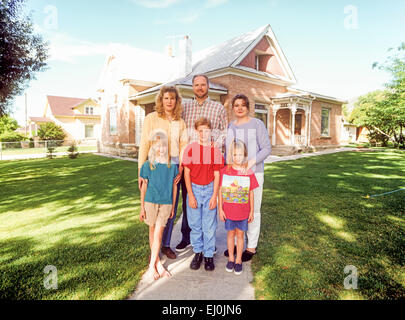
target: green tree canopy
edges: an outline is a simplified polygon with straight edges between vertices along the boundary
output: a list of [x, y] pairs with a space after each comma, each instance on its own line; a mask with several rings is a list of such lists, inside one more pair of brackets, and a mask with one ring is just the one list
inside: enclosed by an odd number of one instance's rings
[[0, 135], [1, 135], [6, 132], [11, 132], [15, 131], [18, 127], [18, 122], [14, 119], [7, 115], [4, 115], [0, 117]]
[[370, 132], [370, 139], [382, 142], [385, 146], [390, 139], [396, 147], [405, 147], [405, 137], [404, 133], [405, 125], [405, 43], [396, 49], [388, 50], [391, 54], [384, 63], [374, 63], [373, 67], [387, 72], [391, 74], [391, 81], [385, 85], [385, 90], [378, 90], [367, 94], [359, 98], [348, 120], [353, 123], [358, 125], [367, 127]]
[[56, 125], [55, 123], [49, 122], [44, 124], [43, 124], [39, 126], [38, 132], [38, 136], [39, 136], [41, 140], [55, 140], [60, 141], [65, 139], [66, 135], [63, 130], [61, 126]]
[[35, 73], [44, 70], [46, 65], [45, 62], [48, 56], [48, 44], [44, 42], [41, 36], [34, 34], [33, 25], [30, 17], [22, 15], [22, 10], [25, 0], [0, 0], [0, 117], [9, 111], [11, 103], [16, 96], [21, 95], [26, 88], [30, 80], [35, 79]]

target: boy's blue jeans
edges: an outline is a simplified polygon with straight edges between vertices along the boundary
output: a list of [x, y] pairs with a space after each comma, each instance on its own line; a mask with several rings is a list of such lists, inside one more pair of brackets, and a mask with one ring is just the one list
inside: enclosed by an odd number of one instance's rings
[[192, 190], [198, 204], [196, 209], [191, 208], [189, 205], [189, 196], [187, 196], [187, 210], [188, 222], [191, 229], [190, 238], [194, 253], [203, 253], [205, 258], [212, 258], [215, 250], [216, 232], [218, 222], [217, 221], [217, 208], [210, 210], [209, 207], [209, 203], [214, 191], [214, 181], [208, 185], [203, 186], [194, 184], [192, 182]]

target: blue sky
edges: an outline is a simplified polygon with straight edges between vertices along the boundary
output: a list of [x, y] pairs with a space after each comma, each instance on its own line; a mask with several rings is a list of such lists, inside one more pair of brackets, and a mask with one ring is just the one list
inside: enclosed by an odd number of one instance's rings
[[[51, 43], [52, 55], [46, 72], [40, 73], [27, 91], [29, 116], [41, 116], [44, 108], [46, 94], [86, 98], [94, 95], [98, 78], [110, 43], [120, 43], [154, 51], [163, 52], [166, 45], [176, 43], [172, 36], [189, 35], [193, 43], [193, 51], [197, 51], [266, 25], [270, 24], [298, 80], [297, 88], [346, 99], [350, 99], [381, 87], [389, 78], [385, 73], [371, 68], [373, 62], [386, 60], [388, 48], [399, 46], [405, 39], [405, 27], [402, 21], [405, 14], [405, 1], [399, 0], [254, 0], [115, 0], [27, 0], [27, 10], [31, 11], [36, 30]], [[22, 126], [24, 122], [24, 97], [18, 97], [15, 102], [13, 115]]]

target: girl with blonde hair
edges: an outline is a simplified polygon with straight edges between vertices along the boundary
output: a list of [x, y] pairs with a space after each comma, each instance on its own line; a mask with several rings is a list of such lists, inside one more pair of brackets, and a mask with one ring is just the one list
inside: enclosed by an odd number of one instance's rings
[[152, 138], [148, 159], [141, 168], [140, 175], [147, 182], [142, 184], [141, 191], [141, 205], [140, 220], [145, 222], [149, 227], [149, 239], [151, 254], [149, 267], [148, 271], [156, 281], [159, 277], [170, 277], [171, 275], [163, 266], [159, 257], [159, 252], [162, 240], [163, 233], [169, 218], [173, 218], [175, 209], [177, 189], [177, 185], [174, 181], [178, 173], [178, 167], [170, 164], [170, 157], [168, 153], [168, 146], [167, 137], [164, 132], [155, 132]]
[[[183, 171], [180, 161], [182, 153], [188, 144], [188, 138], [186, 125], [180, 116], [182, 108], [182, 99], [176, 87], [170, 86], [163, 86], [156, 98], [156, 111], [146, 116], [143, 125], [141, 138], [138, 157], [138, 185], [140, 190], [145, 181], [140, 174], [141, 168], [147, 159], [149, 151], [151, 147], [152, 138], [154, 133], [159, 130], [165, 133], [167, 137], [168, 155], [172, 166], [177, 166], [179, 172], [175, 180], [175, 184], [180, 184]], [[169, 259], [176, 259], [176, 254], [170, 249], [170, 244], [174, 221], [177, 213], [177, 209], [180, 186], [178, 185], [176, 196], [176, 201], [174, 209], [174, 216], [169, 219], [162, 238], [162, 253], [166, 255]]]
[[[237, 275], [242, 274], [242, 257], [244, 245], [244, 236], [248, 229], [248, 225], [254, 221], [254, 191], [259, 185], [253, 171], [247, 170], [248, 160], [248, 152], [246, 146], [242, 141], [234, 140], [229, 146], [227, 153], [227, 166], [220, 171], [220, 188], [218, 208], [221, 221], [225, 222], [225, 228], [228, 232], [227, 237], [227, 241], [229, 256], [228, 264], [226, 266], [226, 271], [233, 272]], [[235, 255], [235, 237], [237, 242], [236, 249], [236, 258]]]

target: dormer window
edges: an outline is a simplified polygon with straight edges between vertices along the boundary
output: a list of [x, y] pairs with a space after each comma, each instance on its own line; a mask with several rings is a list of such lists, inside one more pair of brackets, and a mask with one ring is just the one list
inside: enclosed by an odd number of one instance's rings
[[93, 115], [94, 113], [94, 108], [92, 107], [85, 107], [85, 114], [88, 115]]
[[267, 71], [269, 64], [269, 62], [273, 55], [265, 52], [256, 52], [255, 57], [255, 62], [254, 69], [258, 71], [265, 72], [269, 72]]
[[260, 71], [259, 69], [260, 67], [260, 55], [256, 55], [255, 58], [255, 70]]

